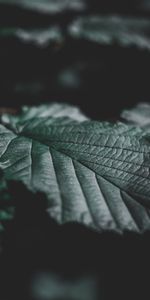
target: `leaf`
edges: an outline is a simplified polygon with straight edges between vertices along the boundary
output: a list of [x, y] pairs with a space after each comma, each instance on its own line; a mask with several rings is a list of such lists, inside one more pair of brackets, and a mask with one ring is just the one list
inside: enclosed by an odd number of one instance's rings
[[124, 110], [121, 115], [121, 117], [129, 123], [141, 126], [142, 127], [149, 128], [150, 126], [150, 104], [146, 103], [139, 103], [139, 104], [131, 109], [127, 110]]
[[39, 29], [29, 29], [27, 30], [19, 28], [5, 28], [0, 30], [0, 38], [14, 38], [14, 37], [22, 41], [23, 42], [36, 45], [37, 46], [41, 46], [45, 47], [50, 45], [52, 41], [53, 42], [60, 43], [60, 45], [63, 41], [63, 38], [60, 27], [58, 26], [52, 26], [45, 29], [37, 28]]
[[[69, 116], [72, 120], [77, 121], [84, 121], [88, 119], [87, 117], [80, 112], [79, 108], [66, 104], [60, 104], [54, 103], [49, 105], [47, 104], [42, 105], [38, 106], [30, 106], [32, 107], [24, 106], [23, 105], [22, 110], [20, 116], [16, 115], [4, 113], [1, 116], [1, 122], [6, 125], [8, 124], [15, 130], [17, 130], [17, 126], [19, 126], [27, 121], [29, 122], [31, 120], [35, 118], [42, 118], [53, 117], [53, 119], [58, 118], [67, 117]], [[68, 119], [65, 121], [68, 122]]]
[[82, 0], [74, 0], [70, 1], [58, 0], [18, 0], [0, 0], [0, 4], [18, 5], [19, 6], [23, 8], [31, 9], [32, 10], [43, 13], [48, 13], [53, 14], [62, 12], [66, 10], [72, 10], [79, 11], [84, 9], [85, 5], [84, 1]]
[[73, 37], [78, 39], [83, 38], [91, 41], [97, 43], [107, 45], [117, 44], [123, 47], [135, 46], [141, 49], [145, 49], [150, 50], [150, 40], [149, 29], [150, 23], [149, 19], [143, 18], [120, 17], [118, 16], [112, 15], [110, 16], [91, 16], [81, 17], [74, 21], [69, 28], [69, 32]]
[[[150, 155], [149, 133], [141, 128], [121, 123], [112, 124], [105, 122], [99, 122], [87, 120], [81, 115], [73, 113], [74, 109], [67, 108], [67, 106], [45, 106], [47, 105], [33, 108], [24, 108], [22, 114], [16, 117], [7, 115], [3, 115], [1, 119], [0, 134], [0, 166], [4, 172], [5, 179], [10, 179], [21, 180], [28, 188], [34, 192], [41, 191], [47, 196], [47, 210], [52, 217], [61, 224], [66, 222], [75, 221], [86, 225], [99, 231], [104, 230], [113, 230], [119, 232], [127, 230], [139, 232], [146, 230], [150, 228], [150, 204], [149, 200], [150, 190], [149, 165]], [[65, 116], [70, 112], [70, 117]], [[58, 109], [57, 113], [54, 109], [54, 107]]]

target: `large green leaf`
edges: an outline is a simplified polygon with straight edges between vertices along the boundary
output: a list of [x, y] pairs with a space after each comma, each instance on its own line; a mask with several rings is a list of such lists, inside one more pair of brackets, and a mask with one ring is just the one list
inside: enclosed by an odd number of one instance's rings
[[[121, 123], [112, 124], [87, 120], [79, 112], [73, 113], [74, 109], [56, 105], [52, 105], [35, 108], [25, 108], [21, 115], [16, 117], [7, 115], [3, 115], [1, 119], [0, 132], [0, 166], [3, 170], [6, 179], [22, 180], [31, 191], [41, 191], [45, 193], [48, 200], [47, 205], [47, 209], [50, 215], [60, 223], [75, 221], [85, 224], [97, 230], [113, 230], [121, 232], [125, 230], [130, 230], [139, 232], [150, 228], [150, 187], [149, 166], [150, 156], [149, 131], [138, 127]], [[57, 106], [57, 113], [55, 110]]]

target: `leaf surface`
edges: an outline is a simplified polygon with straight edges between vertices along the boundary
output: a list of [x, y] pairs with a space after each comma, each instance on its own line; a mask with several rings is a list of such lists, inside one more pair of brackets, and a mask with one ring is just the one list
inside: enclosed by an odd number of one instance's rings
[[104, 230], [114, 230], [120, 232], [126, 230], [130, 230], [140, 232], [150, 228], [150, 204], [149, 200], [150, 190], [150, 181], [149, 170], [150, 152], [149, 135], [148, 131], [136, 126], [128, 125], [121, 123], [112, 124], [107, 122], [99, 122], [87, 120], [79, 112], [73, 120], [74, 113], [70, 113], [70, 117], [67, 117], [68, 113], [67, 106], [63, 111], [62, 106], [58, 113], [52, 113], [53, 106], [43, 106], [36, 108], [26, 108], [22, 114], [16, 117], [7, 115], [3, 115], [1, 119], [0, 134], [0, 166], [3, 170], [6, 179], [22, 180], [28, 188], [34, 192], [40, 191], [47, 195], [47, 209], [50, 215], [61, 224], [66, 222], [75, 221], [86, 225], [99, 231]]

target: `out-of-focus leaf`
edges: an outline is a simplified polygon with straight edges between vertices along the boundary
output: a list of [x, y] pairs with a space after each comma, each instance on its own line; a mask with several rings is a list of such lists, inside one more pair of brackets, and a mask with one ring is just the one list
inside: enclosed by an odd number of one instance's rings
[[17, 38], [21, 41], [25, 43], [30, 43], [34, 44], [38, 46], [46, 46], [50, 44], [50, 43], [54, 41], [57, 42], [61, 42], [63, 39], [60, 28], [57, 26], [52, 26], [52, 27], [44, 29], [27, 30], [19, 28], [9, 28], [1, 29], [0, 32], [0, 37], [4, 37], [6, 38], [13, 37]]
[[50, 117], [50, 118], [54, 119], [68, 117], [73, 120], [76, 121], [80, 122], [84, 121], [88, 119], [85, 115], [80, 112], [79, 108], [66, 104], [60, 104], [54, 103], [52, 104], [46, 104], [38, 106], [30, 106], [32, 107], [27, 106], [23, 106], [21, 114], [19, 116], [17, 115], [5, 114], [5, 113], [1, 115], [1, 121], [6, 125], [11, 125], [16, 131], [19, 124], [23, 124], [35, 118], [46, 118]]
[[0, 0], [0, 3], [4, 4], [17, 5], [21, 7], [30, 9], [41, 12], [46, 13], [57, 13], [61, 12], [65, 10], [72, 10], [79, 11], [85, 8], [85, 2], [82, 0], [59, 0], [17, 0]]
[[150, 104], [148, 103], [139, 103], [138, 105], [131, 109], [125, 110], [122, 112], [121, 117], [129, 123], [141, 126], [141, 127], [150, 128]]
[[125, 47], [130, 46], [136, 46], [142, 49], [150, 49], [150, 33], [149, 29], [150, 27], [150, 23], [149, 19], [146, 19], [115, 16], [91, 16], [87, 17], [82, 17], [77, 20], [73, 22], [69, 29], [69, 33], [76, 38], [83, 38], [101, 44], [111, 44], [116, 43], [120, 45]]

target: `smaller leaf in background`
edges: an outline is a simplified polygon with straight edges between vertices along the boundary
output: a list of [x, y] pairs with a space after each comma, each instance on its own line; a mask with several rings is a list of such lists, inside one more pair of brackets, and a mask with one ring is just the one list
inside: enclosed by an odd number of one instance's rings
[[83, 39], [83, 38], [103, 45], [108, 45], [117, 44], [123, 47], [135, 46], [141, 49], [145, 49], [150, 50], [150, 36], [149, 31], [150, 23], [149, 19], [140, 18], [122, 17], [113, 15], [111, 16], [95, 16], [81, 17], [72, 23], [72, 24], [69, 28], [69, 32], [74, 38]]
[[2, 113], [0, 117], [2, 123], [6, 125], [8, 124], [11, 128], [14, 128], [14, 131], [17, 128], [18, 124], [23, 124], [27, 121], [29, 121], [35, 118], [43, 118], [43, 122], [45, 118], [50, 117], [57, 120], [57, 118], [66, 118], [66, 124], [71, 119], [75, 121], [80, 122], [84, 121], [88, 119], [83, 113], [81, 113], [80, 109], [71, 105], [65, 104], [51, 103], [53, 104], [45, 104], [38, 106], [23, 106], [21, 109], [21, 113], [18, 115], [6, 114], [8, 113]]
[[0, 38], [6, 38], [6, 39], [10, 38], [14, 38], [18, 39], [23, 42], [29, 44], [33, 44], [40, 47], [45, 47], [49, 46], [53, 42], [62, 44], [61, 43], [63, 42], [63, 38], [60, 27], [58, 26], [52, 26], [49, 28], [44, 29], [40, 28], [36, 29], [32, 29], [12, 28], [5, 28], [0, 30]]
[[126, 121], [129, 123], [133, 124], [138, 125], [145, 128], [150, 128], [150, 104], [148, 103], [139, 103], [138, 105], [130, 109], [126, 110], [125, 110], [121, 113], [121, 117]]
[[34, 277], [32, 283], [32, 295], [34, 299], [39, 300], [52, 300], [56, 299], [63, 300], [98, 300], [97, 295], [97, 291], [98, 287], [95, 278], [91, 276], [91, 278], [86, 276], [75, 280], [66, 281], [62, 278], [59, 276], [52, 273], [40, 272], [42, 273], [37, 273]]
[[65, 11], [66, 10], [72, 10], [79, 11], [85, 8], [85, 1], [83, 0], [72, 0], [70, 1], [62, 0], [22, 0], [0, 0], [0, 3], [5, 4], [13, 5], [17, 5], [21, 7], [37, 11], [38, 12], [44, 13], [49, 14], [47, 13], [53, 14]]

